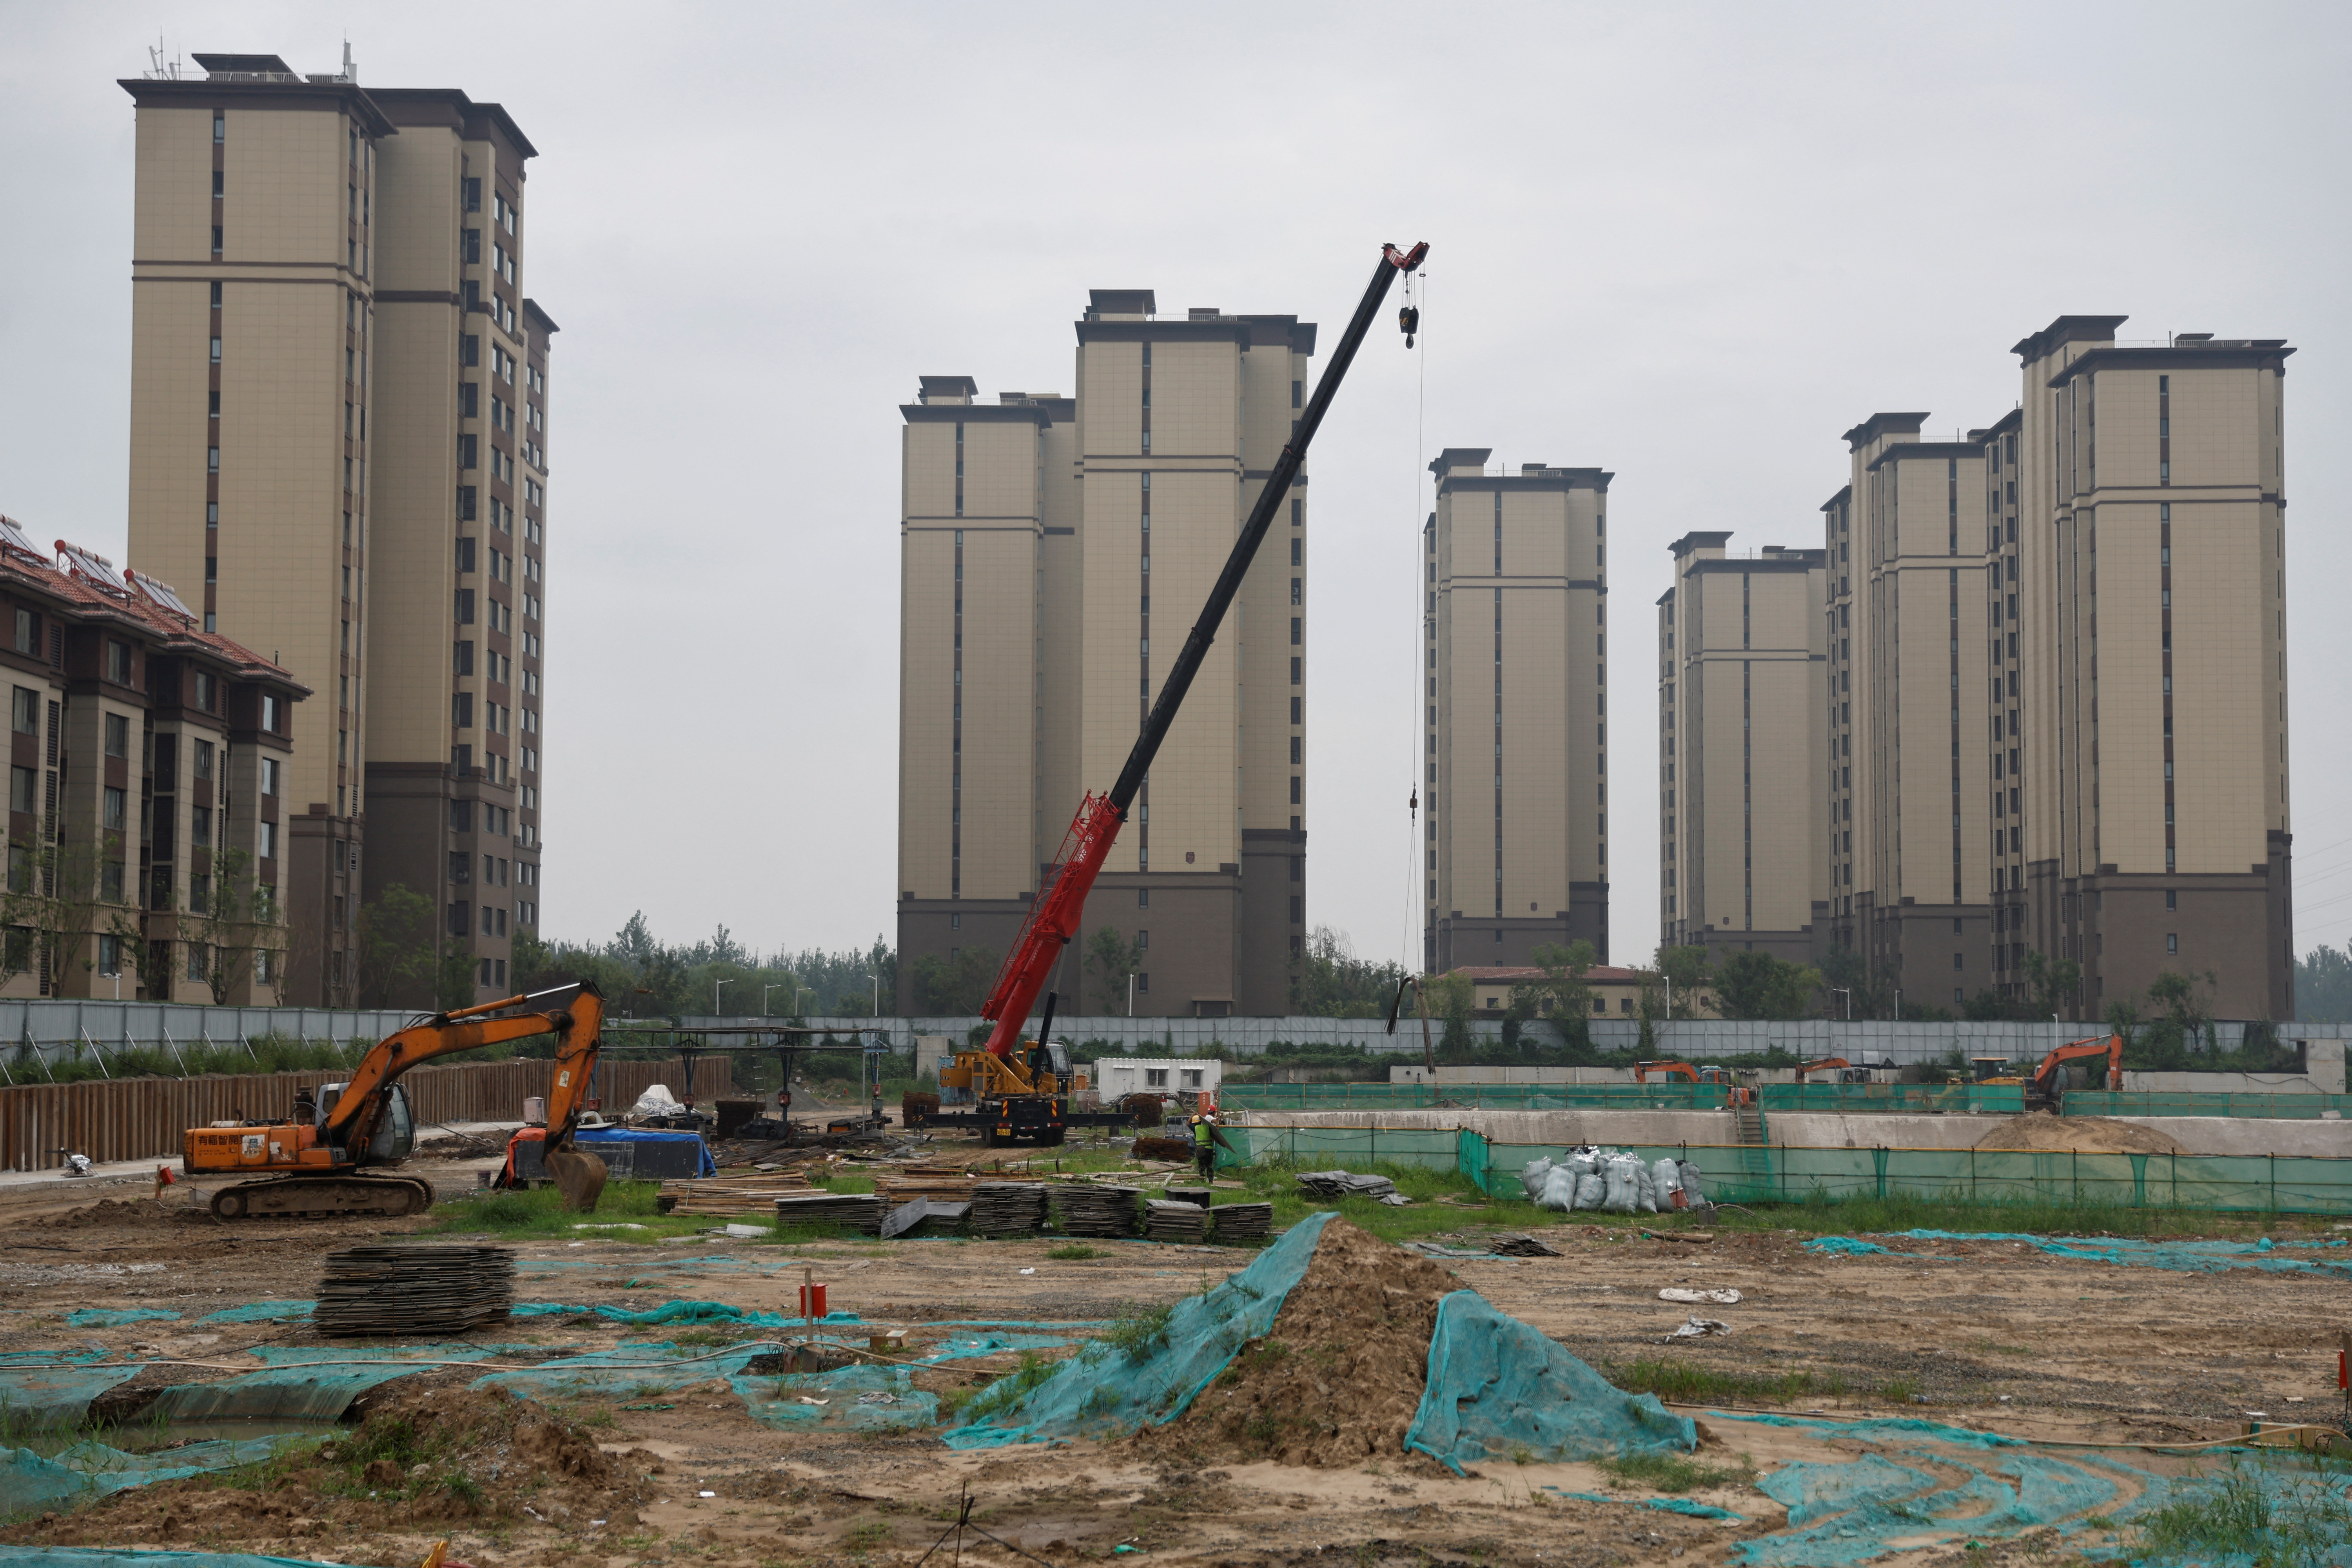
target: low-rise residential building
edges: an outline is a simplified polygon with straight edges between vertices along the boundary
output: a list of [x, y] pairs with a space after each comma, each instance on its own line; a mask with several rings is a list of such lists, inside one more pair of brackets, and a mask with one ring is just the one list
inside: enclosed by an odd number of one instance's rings
[[310, 691], [278, 665], [203, 626], [172, 586], [60, 540], [47, 552], [16, 523], [0, 517], [0, 654], [11, 716], [6, 872], [0, 894], [0, 996], [111, 997], [275, 1005], [287, 964], [311, 935], [283, 918], [289, 899], [286, 793], [294, 750], [291, 709]]
[[[1454, 969], [1451, 973], [1469, 979], [1472, 985], [1472, 1017], [1498, 1019], [1509, 1012], [1518, 989], [1548, 983], [1548, 972], [1537, 966], [1472, 966]], [[1585, 970], [1580, 978], [1591, 993], [1591, 1017], [1636, 1017], [1644, 984], [1654, 984], [1654, 976], [1646, 972], [1617, 966], [1597, 965]]]

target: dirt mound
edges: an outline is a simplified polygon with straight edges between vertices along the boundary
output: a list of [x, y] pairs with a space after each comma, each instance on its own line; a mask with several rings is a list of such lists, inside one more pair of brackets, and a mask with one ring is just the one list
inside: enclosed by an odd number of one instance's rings
[[2025, 1114], [2009, 1118], [1978, 1142], [1978, 1149], [2054, 1152], [2152, 1153], [2190, 1153], [2165, 1133], [2133, 1123], [2105, 1118]]
[[1130, 1152], [1132, 1159], [1149, 1161], [1192, 1161], [1194, 1157], [1195, 1145], [1189, 1140], [1145, 1135], [1135, 1138]]
[[1240, 1458], [1321, 1467], [1354, 1466], [1371, 1457], [1397, 1458], [1424, 1390], [1429, 1346], [1440, 1299], [1464, 1286], [1440, 1267], [1335, 1218], [1324, 1229], [1311, 1263], [1265, 1336], [1245, 1344], [1231, 1364], [1177, 1422], [1139, 1433], [1134, 1442], [1195, 1452], [1205, 1447]]
[[348, 1435], [254, 1470], [224, 1472], [112, 1494], [82, 1510], [0, 1531], [0, 1539], [53, 1544], [235, 1542], [250, 1545], [331, 1537], [365, 1540], [386, 1532], [466, 1524], [491, 1528], [539, 1520], [582, 1528], [592, 1519], [633, 1520], [641, 1477], [657, 1464], [648, 1454], [607, 1455], [585, 1428], [541, 1405], [504, 1393], [451, 1386], [422, 1389], [386, 1400]]
[[130, 1225], [147, 1226], [176, 1224], [192, 1212], [182, 1206], [167, 1207], [153, 1199], [128, 1200], [107, 1199], [81, 1208], [35, 1217], [28, 1223], [47, 1229], [74, 1229]]

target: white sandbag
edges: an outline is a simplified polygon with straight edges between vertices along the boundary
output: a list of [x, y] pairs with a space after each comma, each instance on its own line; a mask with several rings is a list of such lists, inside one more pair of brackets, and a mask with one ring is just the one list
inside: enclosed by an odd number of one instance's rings
[[1678, 1170], [1681, 1190], [1685, 1196], [1686, 1207], [1705, 1206], [1708, 1202], [1701, 1172], [1693, 1162], [1680, 1162]]
[[1606, 1186], [1604, 1180], [1599, 1173], [1587, 1172], [1576, 1177], [1576, 1188], [1575, 1207], [1580, 1210], [1596, 1210], [1601, 1207], [1605, 1199]]
[[1619, 1155], [1607, 1160], [1601, 1173], [1605, 1187], [1605, 1194], [1601, 1207], [1607, 1212], [1632, 1214], [1637, 1211], [1638, 1195], [1635, 1175], [1640, 1164], [1630, 1156]]
[[1654, 1175], [1651, 1168], [1636, 1160], [1634, 1167], [1637, 1194], [1637, 1208], [1640, 1212], [1654, 1214], [1659, 1211]]
[[1671, 1157], [1661, 1157], [1653, 1167], [1654, 1184], [1660, 1213], [1674, 1212], [1685, 1206], [1685, 1201], [1682, 1194], [1679, 1163]]
[[1549, 1156], [1543, 1156], [1530, 1163], [1520, 1171], [1519, 1177], [1527, 1196], [1530, 1201], [1538, 1199], [1544, 1189], [1546, 1176], [1555, 1164]]
[[687, 1113], [687, 1108], [672, 1097], [666, 1085], [657, 1083], [648, 1087], [632, 1107], [629, 1115], [640, 1117], [657, 1117], [680, 1116]]
[[1572, 1209], [1577, 1178], [1564, 1168], [1555, 1165], [1547, 1173], [1541, 1192], [1536, 1200], [1539, 1206], [1561, 1212]]

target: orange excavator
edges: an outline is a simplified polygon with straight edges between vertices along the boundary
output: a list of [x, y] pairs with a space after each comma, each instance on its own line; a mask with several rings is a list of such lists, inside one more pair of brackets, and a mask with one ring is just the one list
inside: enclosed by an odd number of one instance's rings
[[545, 1033], [559, 1037], [548, 1113], [545, 1163], [569, 1210], [593, 1213], [608, 1172], [600, 1157], [575, 1150], [572, 1140], [599, 1051], [604, 999], [593, 983], [583, 983], [422, 1017], [371, 1047], [347, 1082], [299, 1092], [288, 1121], [191, 1129], [184, 1136], [184, 1169], [187, 1175], [251, 1175], [214, 1194], [209, 1206], [215, 1216], [332, 1217], [354, 1215], [391, 1216], [421, 1212], [432, 1205], [435, 1189], [423, 1177], [388, 1173], [414, 1146], [414, 1115], [398, 1078], [410, 1068], [436, 1058]]
[[2108, 1060], [2103, 1087], [2113, 1091], [2121, 1088], [2120, 1060], [2125, 1042], [2119, 1034], [2104, 1038], [2091, 1037], [2069, 1043], [2051, 1050], [2026, 1082], [2026, 1097], [2031, 1106], [2057, 1112], [2062, 1100], [2063, 1067], [2071, 1061], [2105, 1056]]
[[1809, 1074], [1817, 1071], [1835, 1071], [1838, 1076], [1833, 1081], [1846, 1083], [1869, 1081], [1867, 1068], [1856, 1068], [1845, 1058], [1832, 1058], [1818, 1059], [1803, 1063], [1795, 1069], [1796, 1081], [1801, 1084], [1809, 1081]]
[[1691, 1063], [1678, 1060], [1649, 1060], [1636, 1062], [1634, 1068], [1637, 1082], [1646, 1083], [1653, 1072], [1664, 1079], [1680, 1078], [1696, 1085], [1699, 1080], [1698, 1072]]

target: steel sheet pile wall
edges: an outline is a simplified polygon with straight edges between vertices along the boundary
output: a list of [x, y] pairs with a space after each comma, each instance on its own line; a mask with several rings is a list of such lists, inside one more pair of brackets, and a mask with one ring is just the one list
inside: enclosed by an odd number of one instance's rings
[[[88, 1081], [0, 1089], [0, 1169], [25, 1170], [59, 1167], [68, 1150], [100, 1162], [178, 1158], [184, 1131], [215, 1121], [285, 1117], [299, 1089], [348, 1079], [349, 1068], [284, 1073]], [[520, 1121], [524, 1098], [549, 1094], [552, 1064], [549, 1058], [419, 1066], [402, 1077], [419, 1122]], [[597, 1067], [596, 1097], [614, 1112], [625, 1109], [655, 1082], [677, 1088], [685, 1079], [679, 1059], [624, 1061], [607, 1056]], [[705, 1057], [696, 1064], [696, 1099], [712, 1100], [733, 1091], [727, 1060]]]

